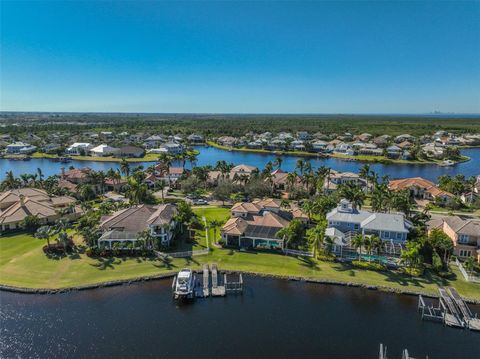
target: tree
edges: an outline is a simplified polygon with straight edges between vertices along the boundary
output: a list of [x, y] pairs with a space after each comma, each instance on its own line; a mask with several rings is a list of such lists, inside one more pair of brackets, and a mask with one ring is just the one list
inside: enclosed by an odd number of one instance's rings
[[362, 166], [359, 172], [359, 177], [365, 179], [366, 183], [367, 193], [369, 188], [370, 169], [370, 165], [368, 164], [364, 164], [366, 165]]
[[233, 183], [229, 180], [227, 179], [228, 180], [222, 179], [224, 180], [220, 180], [217, 186], [213, 191], [213, 195], [212, 193], [214, 199], [222, 201], [222, 205], [225, 205], [225, 201], [229, 199], [231, 194], [235, 192], [235, 187]]
[[358, 185], [352, 182], [348, 182], [344, 185], [341, 185], [341, 188], [339, 190], [341, 196], [345, 198], [350, 202], [352, 203], [353, 208], [361, 208], [364, 202], [365, 198], [365, 194], [361, 187]]
[[363, 235], [361, 234], [356, 234], [351, 240], [351, 245], [357, 250], [358, 254], [358, 260], [361, 261], [362, 255], [362, 248], [365, 242], [365, 239]]
[[276, 165], [278, 169], [280, 169], [283, 162], [283, 161], [282, 157], [277, 156], [275, 159], [274, 163], [275, 167]]
[[124, 157], [121, 162], [120, 169], [123, 174], [127, 177], [129, 176], [130, 172], [130, 166], [128, 162]]
[[20, 225], [25, 231], [33, 233], [34, 232], [40, 227], [40, 219], [35, 215], [27, 215], [20, 223]]
[[88, 201], [93, 200], [96, 196], [95, 191], [92, 186], [92, 185], [85, 183], [83, 184], [78, 184], [76, 188], [78, 196], [79, 196], [82, 201]]
[[34, 235], [35, 237], [36, 238], [47, 241], [47, 246], [49, 249], [50, 245], [50, 238], [52, 234], [52, 229], [50, 226], [46, 225], [39, 227], [36, 231]]
[[180, 226], [182, 232], [183, 232], [183, 228], [186, 224], [191, 222], [192, 218], [196, 216], [192, 209], [191, 205], [184, 201], [180, 201], [177, 207], [177, 213], [175, 217], [176, 222], [180, 223], [181, 228]]
[[327, 227], [328, 223], [325, 219], [322, 219], [316, 226], [312, 228], [307, 230], [307, 237], [312, 244], [313, 246], [314, 254], [314, 258], [318, 257], [317, 256], [317, 250], [319, 246], [323, 246], [324, 245], [325, 235], [325, 231]]
[[401, 254], [401, 258], [402, 262], [406, 263], [407, 267], [412, 268], [418, 268], [421, 264], [423, 262], [423, 258], [420, 253], [421, 249], [421, 243], [420, 243], [416, 241], [408, 241], [406, 244], [406, 248], [402, 250]]
[[131, 204], [150, 204], [155, 203], [155, 199], [152, 193], [148, 188], [146, 184], [140, 182], [136, 179], [132, 177], [128, 177], [128, 182], [126, 188], [126, 196], [129, 200]]
[[208, 226], [213, 229], [214, 241], [215, 244], [217, 241], [217, 235], [216, 237], [218, 227], [222, 225], [223, 223], [223, 221], [212, 219], [214, 220], [209, 221]]
[[295, 219], [288, 224], [288, 225], [277, 232], [277, 236], [284, 239], [285, 243], [285, 248], [288, 248], [290, 244], [299, 242], [303, 237], [303, 233], [304, 229], [303, 225], [299, 220]]
[[164, 202], [164, 192], [166, 188], [166, 184], [164, 180], [157, 180], [159, 181], [155, 181], [154, 185], [154, 189], [161, 192], [162, 202]]

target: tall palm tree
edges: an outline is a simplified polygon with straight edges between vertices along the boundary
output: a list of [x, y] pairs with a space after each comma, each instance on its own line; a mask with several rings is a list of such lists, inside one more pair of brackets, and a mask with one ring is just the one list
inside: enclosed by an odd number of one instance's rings
[[3, 187], [6, 189], [14, 189], [19, 187], [20, 185], [20, 180], [14, 176], [13, 172], [11, 170], [7, 172], [6, 173], [6, 177], [2, 183], [2, 187]]
[[37, 171], [39, 182], [43, 182], [43, 179], [44, 175], [41, 169], [42, 168], [37, 168]]
[[129, 176], [130, 172], [130, 166], [128, 162], [124, 157], [121, 162], [120, 169], [123, 174], [127, 177]]
[[317, 256], [317, 251], [319, 246], [322, 245], [322, 247], [324, 242], [325, 236], [325, 231], [327, 224], [325, 220], [322, 220], [314, 227], [308, 230], [307, 231], [307, 237], [313, 245], [314, 254], [314, 258], [318, 257]]
[[364, 202], [365, 198], [365, 194], [361, 188], [361, 187], [352, 182], [347, 183], [341, 187], [340, 192], [341, 195], [352, 203], [353, 208], [361, 208]]
[[350, 242], [353, 247], [358, 251], [358, 260], [361, 261], [362, 249], [363, 246], [365, 242], [364, 237], [362, 234], [358, 234], [352, 238]]
[[213, 240], [215, 245], [217, 242], [217, 238], [216, 234], [217, 234], [218, 227], [222, 225], [223, 223], [222, 221], [213, 219], [214, 220], [209, 221], [209, 227], [213, 229]]
[[24, 188], [25, 186], [26, 188], [28, 184], [30, 180], [30, 178], [31, 178], [29, 174], [21, 174], [20, 177], [21, 181], [22, 180]]
[[164, 201], [164, 191], [166, 187], [166, 185], [165, 181], [161, 180], [157, 181], [155, 181], [154, 185], [154, 189], [161, 192], [162, 200], [163, 203]]
[[283, 162], [283, 161], [282, 157], [277, 156], [275, 159], [274, 164], [276, 167], [277, 165], [277, 169], [280, 169]]
[[359, 172], [359, 177], [365, 179], [366, 183], [367, 193], [369, 189], [370, 165], [369, 164], [364, 164], [366, 165], [362, 166]]
[[300, 175], [303, 175], [305, 163], [304, 162], [302, 159], [298, 159], [296, 163], [296, 169], [298, 169], [300, 173]]
[[297, 180], [297, 176], [298, 176], [296, 172], [294, 170], [293, 172], [289, 172], [287, 176], [287, 185], [289, 189], [293, 189], [295, 185]]

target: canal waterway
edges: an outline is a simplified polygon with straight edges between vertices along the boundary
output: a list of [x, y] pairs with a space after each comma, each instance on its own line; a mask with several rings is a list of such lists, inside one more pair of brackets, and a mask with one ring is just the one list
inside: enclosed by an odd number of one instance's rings
[[[171, 299], [171, 280], [148, 282], [116, 287], [52, 295], [17, 294], [0, 291], [0, 357], [5, 358], [140, 358], [145, 357], [172, 358], [378, 358], [379, 342], [388, 346], [389, 358], [400, 358], [402, 349], [407, 348], [414, 357], [436, 359], [447, 358], [480, 359], [480, 333], [445, 327], [441, 324], [422, 321], [416, 309], [417, 297], [385, 293], [363, 289], [270, 279], [247, 277], [244, 295], [202, 299], [190, 304], [178, 304]], [[480, 312], [480, 306], [472, 306], [473, 311]]]
[[[435, 181], [441, 175], [451, 175], [462, 174], [468, 176], [480, 175], [480, 148], [462, 149], [462, 154], [469, 156], [472, 160], [449, 167], [444, 167], [436, 165], [406, 164], [389, 164], [371, 163], [371, 168], [377, 172], [379, 176], [388, 175], [392, 178], [421, 177]], [[32, 159], [28, 161], [17, 161], [5, 159], [0, 159], [0, 179], [4, 178], [6, 172], [11, 170], [17, 176], [24, 173], [35, 173], [39, 167], [45, 176], [60, 174], [62, 167], [67, 167], [73, 166], [77, 168], [88, 167], [93, 169], [106, 171], [112, 168], [116, 169], [120, 167], [119, 162], [76, 161], [74, 160], [66, 164], [47, 159]], [[215, 165], [217, 161], [224, 160], [229, 163], [250, 165], [263, 168], [268, 161], [274, 161], [277, 155], [268, 154], [234, 151], [227, 151], [212, 147], [197, 146], [199, 153], [197, 165]], [[364, 163], [356, 161], [349, 161], [332, 158], [310, 158], [294, 156], [283, 156], [282, 169], [286, 171], [294, 170], [298, 159], [309, 160], [314, 169], [322, 166], [326, 166], [338, 171], [358, 172]], [[145, 167], [151, 166], [153, 162], [144, 162], [142, 163], [132, 163], [131, 167], [141, 165]]]

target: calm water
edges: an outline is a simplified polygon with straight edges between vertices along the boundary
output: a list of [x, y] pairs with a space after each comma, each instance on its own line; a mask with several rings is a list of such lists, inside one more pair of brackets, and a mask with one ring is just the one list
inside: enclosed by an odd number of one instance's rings
[[[467, 176], [480, 175], [480, 148], [463, 149], [462, 154], [472, 157], [470, 161], [450, 167], [442, 167], [435, 165], [397, 165], [371, 164], [371, 168], [375, 170], [380, 176], [387, 175], [393, 178], [415, 177], [420, 176], [435, 181], [440, 175], [449, 174], [447, 175], [463, 174]], [[72, 161], [68, 164], [64, 164], [45, 159], [33, 159], [29, 161], [16, 161], [0, 159], [0, 179], [5, 178], [5, 172], [12, 170], [17, 176], [23, 173], [33, 173], [39, 166], [46, 176], [59, 174], [61, 167], [73, 166], [78, 168], [87, 166], [95, 170], [102, 170], [106, 171], [111, 168], [116, 169], [120, 167], [120, 163], [110, 162], [80, 161]], [[277, 156], [270, 154], [262, 154], [221, 150], [211, 147], [196, 147], [200, 152], [197, 165], [214, 165], [219, 160], [223, 160], [237, 164], [247, 164], [263, 168], [268, 161], [274, 161]], [[326, 166], [339, 171], [346, 171], [357, 172], [364, 163], [330, 158], [322, 159], [311, 158], [312, 168]], [[299, 157], [293, 156], [283, 156], [282, 169], [289, 171], [293, 170]], [[135, 166], [142, 165], [146, 167], [151, 166], [152, 162], [147, 162], [130, 165]]]
[[416, 358], [424, 358], [427, 353], [430, 359], [451, 358], [480, 358], [480, 334], [457, 329], [446, 328], [440, 324], [422, 321], [416, 311], [416, 297], [394, 295], [359, 289], [256, 278], [246, 278], [247, 287], [243, 296], [199, 300], [189, 305], [177, 305], [171, 298], [170, 280], [142, 283], [134, 285], [55, 295], [24, 295], [1, 292], [1, 336], [0, 357], [36, 357], [40, 358], [69, 357], [107, 358], [112, 357], [203, 358], [296, 358], [300, 357], [337, 358], [378, 358], [378, 346], [381, 341], [387, 345], [390, 358], [399, 358], [402, 348], [407, 347]]

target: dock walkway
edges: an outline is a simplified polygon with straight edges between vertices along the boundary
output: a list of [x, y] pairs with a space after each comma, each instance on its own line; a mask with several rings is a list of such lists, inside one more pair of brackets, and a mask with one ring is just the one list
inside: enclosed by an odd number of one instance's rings
[[453, 300], [455, 304], [460, 311], [464, 319], [465, 325], [468, 329], [475, 330], [480, 330], [480, 319], [473, 315], [470, 309], [461, 297], [454, 287], [447, 288], [448, 293]]
[[212, 282], [211, 295], [214, 296], [225, 296], [226, 292], [225, 287], [224, 285], [219, 285], [219, 279], [217, 265], [215, 264], [211, 264], [210, 266], [212, 277]]

